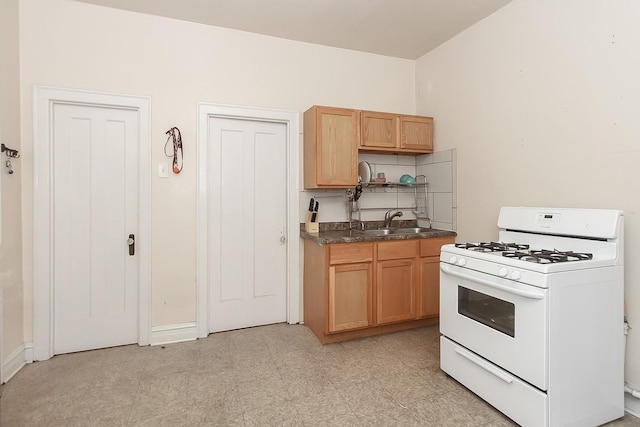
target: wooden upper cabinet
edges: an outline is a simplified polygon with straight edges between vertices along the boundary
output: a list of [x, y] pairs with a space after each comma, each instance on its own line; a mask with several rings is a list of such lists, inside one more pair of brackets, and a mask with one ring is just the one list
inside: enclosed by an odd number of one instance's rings
[[429, 153], [433, 152], [433, 119], [429, 117], [415, 116], [400, 116], [400, 148], [404, 150], [410, 150], [416, 152], [422, 152]]
[[360, 137], [360, 124], [358, 111], [350, 109], [317, 106], [313, 106], [304, 113], [304, 188], [349, 188], [357, 185], [358, 142]]
[[416, 154], [433, 152], [433, 121], [431, 117], [404, 115], [390, 113], [367, 111], [360, 111], [361, 135], [358, 148], [363, 151], [377, 153], [392, 152], [396, 154]]
[[361, 129], [360, 148], [398, 148], [399, 116], [395, 114], [367, 111], [361, 111]]

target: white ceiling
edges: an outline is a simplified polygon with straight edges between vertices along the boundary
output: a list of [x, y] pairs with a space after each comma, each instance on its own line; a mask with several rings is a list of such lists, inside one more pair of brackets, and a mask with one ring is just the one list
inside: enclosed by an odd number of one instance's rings
[[89, 3], [245, 31], [282, 38], [409, 59], [416, 59], [507, 4], [512, 0], [77, 0]]

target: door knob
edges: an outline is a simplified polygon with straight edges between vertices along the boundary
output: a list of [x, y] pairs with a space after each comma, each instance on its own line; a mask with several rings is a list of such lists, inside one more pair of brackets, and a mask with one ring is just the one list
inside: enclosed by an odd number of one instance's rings
[[129, 255], [132, 256], [135, 254], [135, 235], [133, 234], [129, 234], [129, 236], [127, 240], [127, 243], [129, 247]]
[[280, 243], [281, 245], [285, 244], [286, 240], [286, 238], [283, 234], [280, 238]]

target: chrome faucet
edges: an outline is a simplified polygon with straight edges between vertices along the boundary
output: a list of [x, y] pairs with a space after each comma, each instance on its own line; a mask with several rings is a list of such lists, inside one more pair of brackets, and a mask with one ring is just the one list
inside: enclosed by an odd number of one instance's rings
[[393, 213], [393, 209], [389, 210], [385, 213], [384, 225], [384, 229], [390, 226], [393, 219], [393, 218], [398, 217], [402, 217], [403, 215], [402, 211], [396, 211], [395, 213], [391, 214], [392, 211]]

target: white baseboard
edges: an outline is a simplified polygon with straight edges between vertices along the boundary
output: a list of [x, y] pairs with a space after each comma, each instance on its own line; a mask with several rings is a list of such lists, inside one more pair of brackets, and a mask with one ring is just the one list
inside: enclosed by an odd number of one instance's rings
[[34, 360], [33, 344], [32, 342], [28, 342], [24, 344], [24, 352], [25, 362], [28, 363], [32, 363]]
[[624, 393], [625, 401], [625, 411], [630, 414], [636, 417], [640, 418], [640, 399], [633, 396], [629, 393]]
[[186, 323], [181, 323], [177, 324], [151, 327], [150, 345], [157, 345], [181, 342], [195, 340], [197, 339], [197, 326], [195, 322], [190, 322]]
[[2, 383], [5, 383], [11, 379], [21, 368], [25, 366], [26, 362], [25, 355], [25, 346], [26, 345], [22, 344], [8, 356], [6, 361], [3, 361], [3, 370], [2, 368], [3, 377], [1, 380]]

